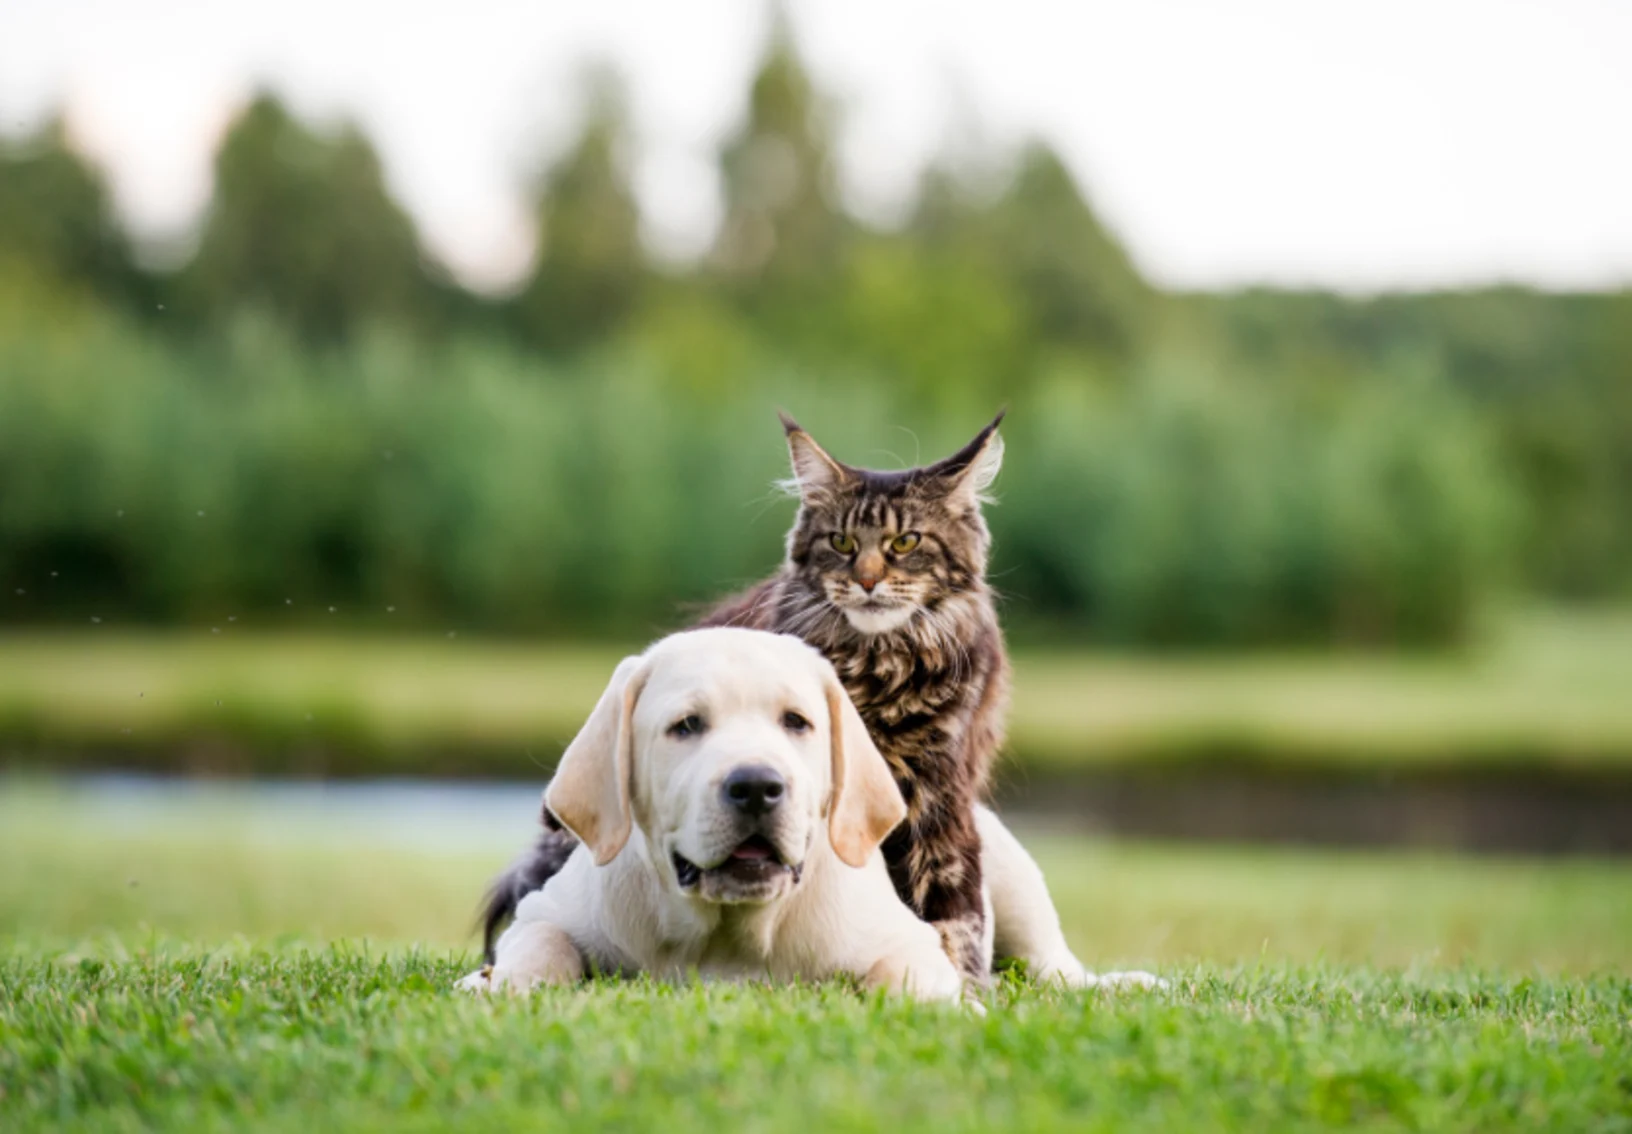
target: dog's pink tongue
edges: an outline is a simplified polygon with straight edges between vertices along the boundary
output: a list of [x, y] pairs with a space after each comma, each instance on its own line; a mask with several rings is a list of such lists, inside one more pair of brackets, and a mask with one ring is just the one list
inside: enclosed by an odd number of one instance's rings
[[752, 841], [743, 844], [734, 850], [731, 857], [735, 859], [762, 860], [771, 857], [771, 849], [764, 844], [756, 841]]

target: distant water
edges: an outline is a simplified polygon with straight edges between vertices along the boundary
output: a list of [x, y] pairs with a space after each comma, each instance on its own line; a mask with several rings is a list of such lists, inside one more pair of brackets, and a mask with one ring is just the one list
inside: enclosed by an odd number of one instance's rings
[[255, 841], [280, 842], [289, 840], [354, 841], [375, 845], [517, 852], [537, 831], [542, 783], [477, 783], [435, 780], [367, 780], [363, 781], [271, 780], [222, 781], [121, 774], [101, 774], [46, 781], [10, 781], [0, 776], [0, 798], [17, 788], [38, 799], [42, 793], [108, 830], [160, 829], [170, 822], [218, 822]]

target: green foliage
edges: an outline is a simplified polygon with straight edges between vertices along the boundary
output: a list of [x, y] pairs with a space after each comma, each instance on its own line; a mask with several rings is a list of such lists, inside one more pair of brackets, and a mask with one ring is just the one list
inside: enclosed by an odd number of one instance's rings
[[973, 259], [937, 251], [902, 237], [871, 237], [857, 242], [847, 262], [839, 300], [843, 348], [852, 358], [866, 360], [879, 371], [893, 375], [919, 416], [961, 409], [973, 418], [1010, 394], [1001, 377], [1025, 338], [1024, 310], [1014, 294]]
[[1008, 432], [1035, 477], [1020, 493], [1004, 489], [1005, 504], [992, 517], [1010, 572], [998, 580], [1025, 600], [1022, 609], [1093, 628], [1111, 640], [1154, 643], [1333, 642], [1428, 642], [1459, 637], [1475, 609], [1471, 600], [1501, 570], [1507, 498], [1487, 445], [1454, 397], [1382, 382], [1329, 408], [1268, 388], [1218, 381], [1193, 362], [1148, 373], [1120, 396], [1085, 399], [1080, 381], [1056, 383]]
[[[472, 339], [429, 350], [383, 330], [327, 354], [309, 354], [267, 321], [239, 317], [224, 334], [180, 349], [110, 322], [45, 352], [30, 335], [0, 346], [0, 576], [35, 595], [17, 611], [183, 621], [335, 605], [366, 619], [455, 624], [504, 631], [629, 634], [680, 622], [682, 603], [706, 600], [773, 568], [790, 510], [768, 488], [786, 467], [772, 406], [790, 406], [846, 460], [887, 464], [948, 450], [968, 435], [970, 417], [865, 380], [797, 374], [751, 389], [741, 376], [705, 397], [638, 352], [563, 369]], [[995, 510], [998, 585], [1015, 593], [1014, 617], [1116, 640], [1169, 642], [1436, 641], [1456, 637], [1494, 579], [1501, 532], [1487, 454], [1447, 394], [1442, 412], [1423, 414], [1424, 397], [1380, 388], [1340, 414], [1295, 411], [1276, 399], [1153, 376], [1096, 403], [1065, 379], [1014, 405], [1003, 505]], [[921, 449], [902, 455], [907, 436], [883, 424], [906, 416], [924, 425]]]
[[805, 304], [829, 302], [823, 294], [834, 282], [850, 226], [836, 207], [836, 173], [831, 153], [832, 119], [796, 52], [785, 17], [779, 14], [766, 56], [751, 83], [745, 124], [721, 151], [720, 161], [726, 212], [713, 258], [745, 303], [786, 333], [806, 329]]
[[183, 619], [329, 604], [382, 619], [387, 604], [399, 607], [403, 621], [440, 617], [502, 629], [629, 630], [672, 612], [676, 600], [711, 594], [723, 579], [749, 578], [773, 560], [782, 515], [754, 528], [744, 507], [762, 495], [779, 440], [773, 427], [752, 428], [743, 411], [688, 407], [636, 376], [555, 372], [479, 344], [455, 344], [431, 357], [396, 339], [378, 335], [340, 354], [308, 357], [269, 324], [240, 319], [226, 339], [186, 352], [116, 332], [49, 361], [24, 346], [0, 362], [0, 477], [9, 487], [0, 503], [0, 567], [7, 578], [38, 580], [36, 594], [83, 613], [97, 602], [129, 619]]
[[989, 227], [990, 267], [1014, 293], [1025, 296], [1032, 316], [1031, 340], [1098, 356], [1127, 361], [1147, 342], [1154, 297], [1115, 238], [1101, 225], [1066, 166], [1052, 149], [1034, 142], [1021, 152], [1010, 187], [994, 206], [989, 218], [972, 218]]
[[42, 127], [31, 137], [10, 141], [0, 138], [0, 269], [37, 285], [68, 287], [119, 303], [130, 302], [139, 286], [131, 252], [113, 209], [110, 195], [99, 173], [70, 148], [63, 124], [59, 120]]
[[177, 283], [183, 311], [201, 320], [221, 321], [242, 308], [264, 308], [315, 341], [329, 341], [359, 332], [372, 319], [412, 320], [424, 313], [429, 296], [414, 225], [388, 193], [377, 156], [364, 136], [349, 124], [330, 134], [317, 134], [292, 117], [275, 98], [263, 94], [251, 103], [227, 133], [216, 158], [215, 193], [196, 253]]
[[1345, 396], [1358, 375], [1428, 371], [1465, 397], [1489, 426], [1500, 461], [1519, 497], [1523, 577], [1535, 587], [1570, 597], [1614, 596], [1632, 583], [1632, 291], [1605, 295], [1548, 295], [1513, 287], [1457, 293], [1350, 300], [1320, 294], [1259, 291], [1190, 300], [1225, 355], [1243, 367], [1302, 374], [1307, 382], [1323, 384], [1334, 398]]
[[0, 157], [0, 595], [34, 586], [33, 618], [80, 614], [92, 603], [149, 621], [262, 610], [291, 598], [495, 629], [621, 634], [676, 622], [675, 610], [767, 571], [787, 512], [758, 503], [782, 464], [769, 411], [786, 406], [859, 463], [895, 464], [957, 444], [1000, 403], [1012, 406], [996, 568], [1016, 624], [1128, 643], [1439, 643], [1463, 637], [1482, 597], [1508, 584], [1571, 598], [1624, 595], [1632, 577], [1632, 294], [1558, 297], [1513, 289], [1355, 300], [1317, 293], [1163, 294], [1146, 282], [1060, 156], [1036, 139], [1013, 148], [1012, 160], [937, 160], [898, 230], [875, 231], [840, 208], [833, 148], [837, 118], [779, 17], [738, 127], [719, 152], [725, 215], [714, 249], [696, 266], [659, 267], [642, 247], [622, 97], [615, 76], [589, 74], [580, 135], [535, 186], [540, 259], [510, 297], [468, 294], [427, 263], [366, 139], [352, 127], [315, 131], [265, 95], [240, 114], [217, 153], [215, 195], [193, 260], [174, 273], [136, 271], [98, 179], [54, 128]]
[[535, 214], [541, 245], [538, 266], [510, 306], [523, 340], [555, 353], [578, 351], [599, 341], [623, 323], [640, 302], [647, 275], [639, 231], [639, 212], [624, 168], [628, 143], [623, 93], [614, 75], [596, 72], [585, 81], [587, 108], [582, 132], [573, 149], [550, 169], [539, 191]]

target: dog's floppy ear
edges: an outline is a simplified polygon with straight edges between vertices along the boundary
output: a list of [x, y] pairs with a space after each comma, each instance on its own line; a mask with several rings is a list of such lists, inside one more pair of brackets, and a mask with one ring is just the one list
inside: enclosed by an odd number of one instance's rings
[[604, 865], [617, 856], [627, 842], [632, 828], [631, 796], [634, 766], [633, 710], [649, 673], [641, 657], [630, 657], [621, 662], [589, 718], [565, 752], [545, 793], [545, 807], [593, 852], [597, 865]]
[[875, 746], [854, 705], [830, 670], [824, 678], [831, 737], [832, 797], [828, 819], [830, 841], [840, 860], [859, 869], [908, 812], [886, 761]]

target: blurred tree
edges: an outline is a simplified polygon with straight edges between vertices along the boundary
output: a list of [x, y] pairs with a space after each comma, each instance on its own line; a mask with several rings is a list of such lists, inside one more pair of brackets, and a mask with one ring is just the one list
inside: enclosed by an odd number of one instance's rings
[[605, 68], [591, 71], [585, 80], [586, 114], [576, 145], [543, 177], [535, 207], [540, 246], [537, 268], [513, 302], [514, 317], [524, 339], [549, 351], [568, 352], [603, 339], [628, 317], [640, 300], [648, 276], [639, 230], [639, 212], [627, 173], [627, 117], [624, 91], [616, 75]]
[[1385, 296], [1361, 301], [1327, 293], [1259, 289], [1186, 298], [1182, 305], [1209, 321], [1227, 367], [1258, 385], [1318, 387], [1333, 406], [1348, 404], [1379, 376], [1425, 369], [1434, 383], [1467, 395], [1476, 406], [1521, 489], [1527, 518], [1521, 560], [1525, 581], [1552, 594], [1586, 598], [1625, 593], [1632, 587], [1632, 335], [1628, 319], [1632, 294], [1588, 295], [1549, 294], [1523, 288], [1497, 287], [1455, 292]]
[[880, 307], [853, 338], [855, 342], [900, 364], [909, 336], [920, 344], [911, 352], [918, 362], [932, 362], [943, 383], [981, 388], [988, 398], [1010, 396], [1063, 356], [1072, 360], [1071, 368], [1083, 373], [1126, 364], [1147, 346], [1158, 296], [1141, 277], [1120, 245], [1098, 220], [1068, 171], [1051, 149], [1035, 142], [1024, 149], [994, 193], [990, 171], [945, 157], [926, 170], [907, 231], [917, 262], [913, 271], [897, 270], [893, 297], [877, 284], [877, 257], [866, 248], [857, 259], [868, 268], [847, 289]]
[[[76, 563], [87, 595], [114, 595], [159, 618], [215, 601], [283, 603], [288, 588], [481, 615], [499, 625], [547, 590], [550, 610], [585, 619], [656, 616], [677, 593], [702, 594], [759, 570], [769, 541], [712, 505], [769, 475], [750, 461], [766, 404], [953, 432], [1005, 400], [1014, 405], [1009, 504], [994, 519], [1019, 590], [1048, 621], [1139, 641], [1403, 640], [1455, 636], [1478, 594], [1503, 581], [1511, 515], [1519, 516], [1524, 584], [1549, 596], [1594, 597], [1632, 593], [1632, 294], [1560, 295], [1512, 287], [1357, 299], [1308, 290], [1169, 295], [1148, 286], [1056, 152], [1032, 142], [1006, 162], [987, 138], [936, 162], [902, 231], [868, 231], [836, 205], [830, 117], [779, 13], [739, 131], [720, 152], [726, 215], [711, 260], [689, 271], [658, 271], [645, 261], [626, 164], [628, 133], [621, 89], [607, 72], [591, 73], [581, 135], [536, 187], [541, 258], [519, 294], [503, 302], [472, 294], [426, 268], [410, 220], [390, 197], [374, 152], [357, 131], [312, 132], [266, 95], [239, 117], [218, 153], [216, 194], [195, 260], [171, 280], [137, 271], [100, 179], [66, 144], [60, 123], [0, 152], [0, 568], [28, 577]], [[104, 310], [164, 285], [192, 316], [203, 350], [163, 341]], [[567, 368], [543, 367], [495, 341], [508, 333], [555, 354], [609, 346]], [[600, 526], [618, 531], [629, 575], [601, 572]], [[232, 510], [238, 529], [175, 521]], [[565, 491], [595, 480], [599, 496]]]
[[850, 224], [836, 207], [835, 173], [831, 153], [831, 118], [799, 57], [786, 13], [776, 10], [767, 52], [754, 78], [744, 124], [720, 152], [726, 212], [712, 261], [727, 278], [741, 301], [779, 324], [779, 331], [808, 326], [810, 316], [819, 317], [844, 257]]
[[1025, 301], [981, 258], [967, 255], [956, 245], [923, 244], [905, 235], [867, 235], [856, 238], [834, 301], [844, 315], [839, 338], [856, 363], [881, 370], [906, 389], [919, 411], [963, 409], [970, 417], [988, 413], [1018, 392], [1022, 359], [1028, 350]]
[[235, 121], [216, 156], [214, 197], [194, 260], [184, 270], [181, 289], [189, 313], [210, 320], [243, 305], [269, 309], [311, 340], [330, 341], [347, 336], [373, 318], [410, 322], [426, 313], [429, 287], [413, 223], [388, 192], [377, 156], [366, 138], [350, 124], [327, 136], [313, 132], [292, 117], [274, 97], [262, 93]]
[[56, 118], [22, 141], [0, 145], [0, 258], [12, 272], [34, 275], [122, 303], [132, 299], [140, 283], [133, 264], [130, 245], [120, 226], [101, 175], [70, 148], [62, 121]]
[[1052, 148], [1035, 141], [1022, 151], [1013, 183], [992, 209], [991, 221], [1003, 275], [1026, 300], [1037, 341], [1083, 350], [1123, 362], [1142, 345], [1155, 294], [1133, 265], [1123, 247], [1097, 217], [1075, 179]]

